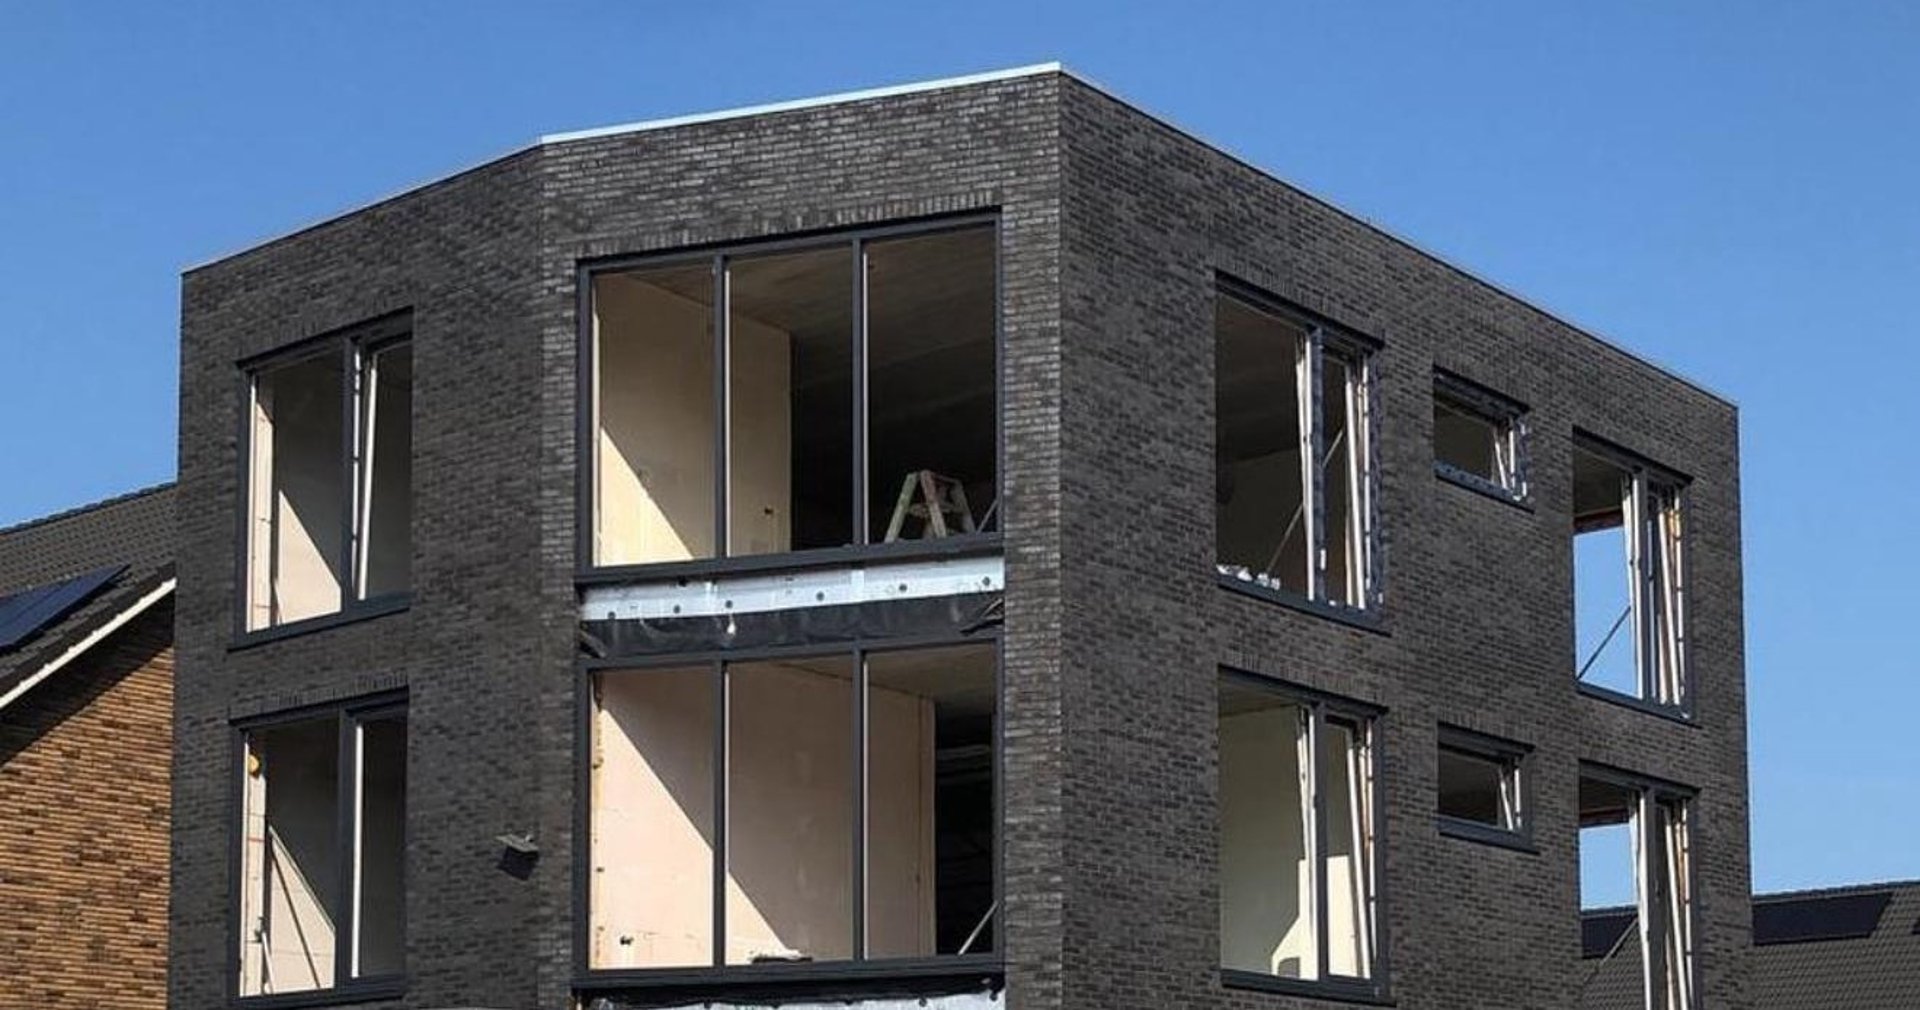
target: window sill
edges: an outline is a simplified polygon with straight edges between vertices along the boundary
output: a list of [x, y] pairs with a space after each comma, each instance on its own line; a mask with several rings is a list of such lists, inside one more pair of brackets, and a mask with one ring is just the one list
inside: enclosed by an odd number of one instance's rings
[[1530, 514], [1535, 512], [1530, 500], [1524, 493], [1518, 493], [1497, 483], [1437, 461], [1434, 468], [1435, 476], [1444, 482], [1469, 490]]
[[719, 575], [776, 573], [821, 568], [846, 567], [870, 562], [967, 556], [998, 553], [1003, 550], [1002, 534], [991, 532], [859, 546], [847, 546], [762, 555], [592, 567], [582, 568], [576, 575], [576, 584], [581, 586], [676, 579], [695, 580]]
[[1309, 980], [1267, 975], [1238, 969], [1221, 968], [1220, 973], [1221, 984], [1224, 988], [1249, 990], [1349, 1003], [1377, 1006], [1396, 1006], [1383, 984], [1361, 980]]
[[1436, 823], [1439, 834], [1448, 837], [1534, 855], [1539, 853], [1530, 837], [1524, 833], [1467, 820], [1437, 814]]
[[1690, 727], [1698, 727], [1694, 712], [1682, 707], [1655, 702], [1597, 685], [1576, 681], [1576, 689], [1579, 694], [1605, 702], [1661, 718]]
[[1001, 988], [1005, 962], [994, 953], [898, 959], [673, 968], [588, 970], [576, 974], [572, 987], [578, 992], [605, 992], [621, 990], [647, 990], [651, 999], [668, 993], [698, 1002], [769, 997], [788, 999], [798, 996], [828, 1001], [885, 996], [917, 996]]
[[411, 607], [412, 597], [411, 592], [402, 592], [361, 601], [339, 611], [264, 628], [239, 633], [228, 646], [228, 652], [243, 651], [260, 645], [339, 627], [405, 611]]
[[320, 1007], [359, 1003], [402, 998], [406, 993], [409, 984], [404, 976], [387, 978], [360, 980], [342, 986], [285, 993], [234, 997], [230, 1001], [230, 1006], [247, 1010], [289, 1010], [293, 1008]]
[[1227, 574], [1216, 572], [1216, 579], [1221, 586], [1238, 593], [1276, 604], [1301, 613], [1324, 618], [1358, 629], [1384, 636], [1390, 635], [1381, 618], [1375, 613], [1308, 599], [1289, 591], [1271, 588]]

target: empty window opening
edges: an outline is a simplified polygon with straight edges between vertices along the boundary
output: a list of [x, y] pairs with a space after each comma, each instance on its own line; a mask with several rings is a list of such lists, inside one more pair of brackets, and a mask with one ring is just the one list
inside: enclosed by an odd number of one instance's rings
[[1522, 773], [1526, 748], [1442, 726], [1438, 754], [1438, 785], [1437, 808], [1443, 826], [1457, 833], [1480, 834], [1490, 830], [1522, 836], [1529, 830]]
[[[1582, 774], [1579, 785], [1581, 905], [1583, 911], [1622, 906], [1629, 908], [1634, 922], [1600, 957], [1638, 959], [1643, 971], [1643, 1004], [1651, 1010], [1690, 1010], [1697, 1005], [1689, 801], [1685, 795], [1662, 786]], [[1587, 978], [1599, 978], [1598, 967]]]
[[1360, 716], [1230, 676], [1221, 681], [1219, 722], [1221, 951], [1225, 970], [1303, 980], [1376, 979], [1377, 972], [1375, 790], [1370, 723]]
[[981, 225], [894, 237], [845, 240], [791, 252], [722, 254], [688, 264], [595, 273], [592, 279], [591, 412], [595, 437], [592, 492], [593, 564], [621, 565], [775, 554], [985, 532], [997, 526], [997, 276], [994, 228]]
[[744, 965], [991, 953], [995, 948], [994, 732], [997, 694], [994, 646], [964, 646], [607, 672], [596, 676], [590, 838], [592, 854], [590, 967], [597, 969]]
[[404, 965], [405, 717], [394, 709], [347, 717], [338, 714], [253, 729], [245, 734], [240, 940], [238, 992], [246, 996], [335, 988], [348, 980], [398, 976]]
[[246, 628], [254, 630], [333, 613], [362, 601], [403, 594], [410, 588], [412, 485], [411, 449], [412, 345], [386, 338], [388, 326], [366, 339], [347, 338], [326, 342], [324, 349], [288, 363], [260, 368], [250, 376]]
[[868, 515], [871, 542], [936, 537], [997, 528], [996, 425], [996, 277], [994, 235], [990, 229], [976, 228], [866, 243]]
[[1680, 484], [1607, 452], [1574, 447], [1573, 498], [1576, 676], [1581, 683], [1672, 707], [1687, 706], [1684, 654], [1684, 597], [1682, 577], [1682, 496]]
[[300, 361], [256, 375], [253, 386], [252, 457], [254, 495], [250, 574], [252, 581], [250, 627], [256, 628], [336, 612], [343, 601], [343, 511], [347, 495], [342, 482], [344, 444], [342, 406], [347, 389], [341, 356], [337, 352]]
[[1528, 493], [1524, 407], [1449, 373], [1436, 371], [1433, 408], [1433, 434], [1436, 473], [1451, 480], [1517, 500], [1524, 500]]
[[713, 267], [705, 261], [692, 266], [596, 275], [593, 281], [593, 378], [596, 409], [594, 541], [596, 561], [610, 565], [710, 558], [716, 555], [715, 463], [718, 441], [713, 330], [715, 297]]
[[1373, 606], [1377, 589], [1373, 567], [1375, 530], [1369, 368], [1363, 349], [1354, 342], [1285, 314], [1223, 292], [1216, 300], [1216, 561], [1221, 574], [1305, 598], [1355, 608]]

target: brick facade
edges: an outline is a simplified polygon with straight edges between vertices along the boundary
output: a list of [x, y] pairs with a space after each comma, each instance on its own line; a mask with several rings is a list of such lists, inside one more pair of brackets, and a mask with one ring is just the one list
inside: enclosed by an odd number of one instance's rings
[[170, 734], [173, 667], [171, 606], [160, 605], [121, 628], [76, 661], [14, 702], [0, 719], [0, 821], [9, 836], [0, 861], [0, 1006], [55, 1010], [78, 1010], [108, 1005], [136, 1010], [155, 1010], [166, 1005]]
[[[542, 145], [189, 273], [183, 289], [178, 718], [171, 1005], [218, 1005], [231, 986], [232, 719], [403, 685], [410, 691], [408, 993], [392, 1006], [568, 1007], [574, 999], [576, 708], [576, 277], [581, 260], [987, 209], [1001, 215], [1003, 510], [1007, 576], [1003, 708], [1005, 955], [1009, 1004], [1022, 1008], [1318, 1005], [1219, 987], [1214, 786], [1215, 670], [1225, 663], [1385, 706], [1385, 926], [1394, 942], [1394, 995], [1404, 1007], [1569, 1006], [1579, 977], [1573, 788], [1578, 760], [1599, 760], [1699, 787], [1707, 1005], [1737, 1007], [1746, 915], [1746, 809], [1735, 420], [1732, 408], [1058, 73], [1043, 73], [956, 88]], [[415, 335], [413, 599], [405, 612], [233, 650], [240, 358], [410, 307]], [[1253, 283], [1382, 341], [1383, 523], [1387, 554], [1383, 629], [1363, 631], [1221, 589], [1212, 570], [1212, 301], [1216, 271]], [[1694, 476], [1695, 665], [1701, 717], [1690, 727], [1576, 694], [1571, 676], [1568, 436], [1579, 425]], [[1501, 851], [1436, 836], [1433, 825], [1435, 725], [1441, 719], [1534, 744], [1542, 782], [1537, 854]], [[1434, 480], [1429, 436], [1430, 369], [1438, 363], [1534, 405], [1535, 504], [1524, 511]], [[526, 879], [499, 871], [497, 834], [532, 831], [542, 854]]]

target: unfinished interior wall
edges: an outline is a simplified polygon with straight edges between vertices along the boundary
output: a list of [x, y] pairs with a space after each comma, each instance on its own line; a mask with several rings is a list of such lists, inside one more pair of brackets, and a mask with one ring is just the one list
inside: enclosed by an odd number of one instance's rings
[[[729, 670], [730, 729], [726, 961], [730, 963], [795, 956], [821, 960], [850, 958], [853, 935], [853, 702], [850, 658], [735, 664]], [[597, 968], [712, 964], [712, 862], [715, 723], [711, 669], [701, 667], [606, 674], [599, 679], [592, 800], [591, 964]], [[869, 781], [868, 845], [876, 857], [869, 881], [869, 928], [875, 936], [908, 937], [915, 944], [931, 943], [933, 916], [932, 766], [934, 739], [931, 706], [925, 699], [881, 688], [868, 696], [870, 763], [881, 772]]]
[[405, 591], [410, 587], [412, 487], [411, 453], [413, 362], [412, 344], [400, 343], [370, 353], [371, 380], [363, 383], [362, 424], [368, 428], [363, 453], [360, 495], [362, 543], [360, 595], [363, 599]]
[[251, 420], [251, 466], [248, 628], [257, 628], [338, 611], [343, 600], [342, 542], [346, 496], [343, 451], [345, 385], [342, 358], [338, 353], [313, 357], [261, 373], [255, 379]]
[[338, 883], [338, 724], [326, 718], [255, 731], [247, 739], [243, 853], [240, 991], [242, 995], [293, 992], [333, 986], [336, 931], [333, 905]]
[[1310, 825], [1304, 801], [1306, 782], [1300, 758], [1304, 712], [1296, 705], [1274, 702], [1244, 711], [1223, 712], [1220, 721], [1220, 883], [1222, 963], [1224, 967], [1294, 978], [1317, 978], [1318, 957], [1313, 924], [1314, 873], [1306, 837]]
[[[714, 397], [713, 307], [709, 269], [705, 264], [671, 270], [602, 275], [594, 283], [596, 441], [595, 556], [597, 564], [631, 564], [715, 557], [715, 450], [717, 419]], [[783, 546], [790, 535], [790, 467], [789, 340], [784, 333], [751, 321], [735, 321], [732, 345], [730, 519], [743, 542]]]

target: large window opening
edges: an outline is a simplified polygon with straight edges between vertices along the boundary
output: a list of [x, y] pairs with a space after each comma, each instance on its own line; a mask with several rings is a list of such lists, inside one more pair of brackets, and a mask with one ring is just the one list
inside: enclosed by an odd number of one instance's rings
[[1681, 482], [1606, 448], [1577, 443], [1573, 456], [1573, 542], [1576, 679], [1585, 685], [1683, 710], [1689, 706], [1685, 666], [1682, 541], [1683, 499]]
[[995, 813], [996, 652], [991, 643], [853, 653], [600, 672], [594, 678], [590, 828], [591, 855], [589, 967], [596, 970], [846, 961], [989, 953], [995, 949], [997, 819]]
[[1381, 975], [1377, 912], [1377, 795], [1371, 718], [1365, 713], [1229, 675], [1221, 680], [1219, 719], [1221, 944], [1223, 969], [1243, 975], [1351, 985], [1375, 992]]
[[590, 413], [593, 419], [592, 564], [606, 566], [781, 554], [975, 534], [997, 528], [997, 274], [993, 225], [864, 236], [792, 250], [743, 251], [653, 267], [596, 271], [591, 278]]
[[411, 584], [411, 478], [412, 348], [390, 323], [325, 343], [295, 360], [253, 370], [249, 381], [247, 570], [245, 580], [245, 628], [250, 631], [339, 612], [368, 602], [404, 596]]
[[244, 732], [238, 994], [248, 996], [340, 988], [399, 976], [405, 968], [404, 899], [406, 721], [403, 707], [383, 704], [288, 722], [264, 724]]
[[1219, 573], [1237, 581], [1341, 607], [1365, 608], [1377, 605], [1375, 482], [1371, 426], [1371, 379], [1367, 349], [1360, 341], [1248, 297], [1222, 291], [1216, 301], [1216, 550]]
[[[1583, 772], [1579, 785], [1581, 904], [1582, 912], [1627, 905], [1632, 922], [1591, 955], [1604, 959], [1601, 966], [1590, 971], [1589, 978], [1597, 978], [1606, 961], [1637, 956], [1642, 969], [1644, 1005], [1650, 1010], [1689, 1010], [1698, 1005], [1695, 954], [1690, 798], [1684, 791], [1615, 775]], [[1605, 922], [1605, 917], [1588, 915], [1582, 922]]]

